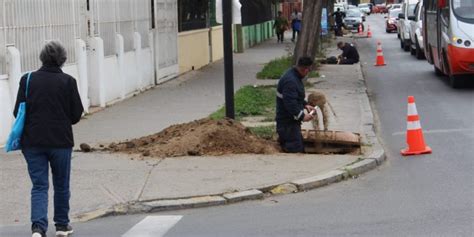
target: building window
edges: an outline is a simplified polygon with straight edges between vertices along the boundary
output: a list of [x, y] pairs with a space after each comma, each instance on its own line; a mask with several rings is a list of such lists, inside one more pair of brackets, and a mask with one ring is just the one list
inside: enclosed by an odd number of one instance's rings
[[207, 28], [208, 27], [209, 11], [209, 0], [178, 0], [179, 27], [178, 28], [180, 32], [183, 31], [187, 31], [191, 30]]

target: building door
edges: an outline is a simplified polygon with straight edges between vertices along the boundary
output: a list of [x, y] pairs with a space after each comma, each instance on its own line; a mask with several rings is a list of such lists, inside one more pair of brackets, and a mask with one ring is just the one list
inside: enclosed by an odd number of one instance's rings
[[153, 34], [155, 52], [155, 65], [157, 76], [157, 82], [159, 83], [167, 80], [177, 75], [179, 71], [178, 60], [178, 17], [177, 0], [154, 0], [154, 17], [152, 17], [155, 21]]

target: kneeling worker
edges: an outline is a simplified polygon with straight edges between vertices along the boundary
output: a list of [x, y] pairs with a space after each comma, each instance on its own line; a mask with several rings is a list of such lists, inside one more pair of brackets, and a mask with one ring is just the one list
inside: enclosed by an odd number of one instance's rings
[[280, 78], [277, 88], [276, 109], [276, 116], [277, 132], [279, 136], [279, 142], [283, 150], [283, 151], [293, 153], [304, 152], [303, 138], [301, 132], [301, 124], [303, 120], [305, 122], [313, 120], [313, 115], [305, 114], [305, 109], [309, 112], [315, 109], [305, 101], [305, 92], [303, 80], [312, 70], [314, 61], [308, 57], [300, 57], [296, 66], [290, 69]]
[[338, 42], [337, 47], [344, 52], [339, 56], [338, 64], [351, 64], [358, 63], [359, 61], [359, 55], [357, 49], [351, 44], [342, 42]]

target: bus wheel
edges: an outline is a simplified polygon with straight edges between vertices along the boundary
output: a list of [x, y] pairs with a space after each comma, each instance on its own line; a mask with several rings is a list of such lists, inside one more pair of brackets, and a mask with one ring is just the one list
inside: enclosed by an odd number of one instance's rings
[[452, 88], [461, 88], [463, 84], [462, 78], [458, 77], [459, 76], [449, 75], [449, 81]]

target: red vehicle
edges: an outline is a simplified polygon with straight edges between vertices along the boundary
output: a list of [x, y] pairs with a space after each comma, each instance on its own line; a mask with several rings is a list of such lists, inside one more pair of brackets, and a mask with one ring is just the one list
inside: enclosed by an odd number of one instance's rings
[[377, 13], [383, 13], [381, 14], [385, 13], [388, 13], [388, 10], [385, 4], [378, 4], [376, 5]]
[[448, 76], [451, 86], [456, 88], [462, 86], [462, 80], [472, 80], [474, 77], [474, 15], [471, 13], [474, 12], [474, 1], [470, 0], [424, 0], [423, 38], [425, 54], [428, 62], [434, 65], [435, 72], [440, 75], [443, 74]]
[[399, 7], [398, 9], [394, 9], [390, 10], [388, 14], [385, 18], [386, 18], [386, 32], [388, 33], [395, 32], [393, 31], [397, 32], [398, 14], [401, 13], [401, 9]]

